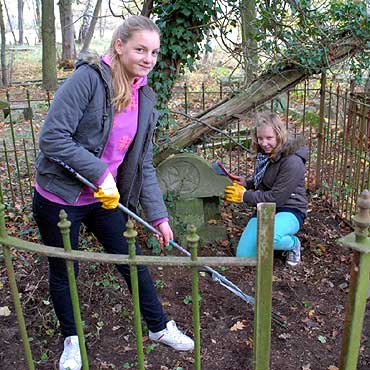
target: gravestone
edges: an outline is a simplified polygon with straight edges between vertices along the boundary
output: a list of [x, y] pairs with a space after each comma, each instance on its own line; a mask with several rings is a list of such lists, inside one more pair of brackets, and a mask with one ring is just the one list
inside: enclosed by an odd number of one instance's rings
[[188, 224], [192, 224], [197, 227], [197, 232], [204, 241], [219, 240], [223, 240], [227, 238], [226, 229], [221, 221], [220, 206], [220, 196], [223, 196], [225, 186], [232, 184], [228, 177], [216, 174], [207, 161], [197, 155], [189, 153], [184, 153], [171, 156], [162, 162], [157, 168], [157, 172], [159, 183], [165, 199], [170, 216], [170, 222], [174, 229], [175, 235], [177, 239], [183, 240], [186, 233], [186, 228]]

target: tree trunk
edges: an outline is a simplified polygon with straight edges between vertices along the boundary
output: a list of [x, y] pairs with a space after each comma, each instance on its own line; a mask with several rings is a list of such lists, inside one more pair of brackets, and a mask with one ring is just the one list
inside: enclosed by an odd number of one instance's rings
[[83, 44], [88, 30], [89, 25], [92, 12], [92, 7], [91, 0], [88, 0], [87, 2], [85, 11], [82, 18], [82, 24], [79, 31], [78, 42], [79, 44]]
[[56, 61], [56, 48], [55, 27], [54, 4], [54, 0], [42, 0], [42, 69], [43, 87], [48, 90], [55, 90], [57, 86]]
[[8, 72], [6, 62], [6, 32], [5, 28], [3, 10], [2, 6], [2, 2], [0, 0], [0, 25], [1, 45], [1, 64], [2, 80], [1, 78], [2, 83], [2, 87], [4, 87], [8, 86]]
[[23, 17], [24, 1], [22, 0], [18, 0], [18, 25], [19, 37], [18, 44], [22, 45], [24, 42], [23, 23]]
[[96, 24], [99, 17], [100, 7], [101, 9], [102, 0], [97, 0], [93, 14], [93, 16], [90, 23], [89, 28], [86, 35], [83, 46], [80, 52], [80, 54], [84, 52], [89, 48], [91, 41], [92, 40]]
[[106, 23], [107, 15], [107, 10], [103, 16], [102, 12], [102, 8], [100, 11], [99, 22], [99, 35], [101, 39], [104, 37], [104, 33], [106, 25], [107, 21]]
[[61, 65], [73, 66], [73, 63], [76, 57], [76, 51], [74, 37], [73, 12], [72, 14], [72, 0], [59, 0], [59, 7], [61, 27], [62, 37], [62, 56]]
[[143, 4], [142, 11], [141, 10], [141, 15], [148, 17], [150, 17], [153, 6], [153, 0], [145, 0]]
[[13, 36], [14, 42], [14, 44], [17, 44], [17, 41], [13, 27], [10, 16], [9, 17], [9, 13], [6, 3], [6, 1], [4, 1], [4, 4], [3, 2], [6, 11], [8, 22], [11, 32]]
[[[286, 68], [278, 73], [270, 72], [266, 72], [257, 79], [244, 91], [238, 95], [226, 99], [206, 112], [201, 114], [197, 117], [198, 121], [191, 124], [179, 130], [166, 144], [162, 145], [158, 153], [155, 158], [155, 162], [159, 163], [170, 155], [177, 152], [181, 149], [189, 146], [196, 141], [203, 135], [212, 131], [212, 126], [222, 129], [226, 127], [231, 122], [237, 118], [244, 117], [247, 113], [285, 91], [293, 87], [298, 83], [307, 78], [310, 74], [298, 66], [291, 66]], [[364, 46], [364, 41], [352, 36], [344, 36], [332, 45], [328, 54], [327, 64], [333, 65], [363, 50]], [[323, 65], [322, 69], [327, 68], [327, 65]]]
[[241, 0], [241, 21], [243, 57], [244, 81], [245, 86], [247, 86], [254, 80], [258, 65], [258, 58], [256, 36], [257, 32], [256, 27], [256, 7], [255, 0]]
[[39, 43], [40, 41], [41, 43], [41, 9], [40, 0], [35, 0], [35, 15], [36, 31]]

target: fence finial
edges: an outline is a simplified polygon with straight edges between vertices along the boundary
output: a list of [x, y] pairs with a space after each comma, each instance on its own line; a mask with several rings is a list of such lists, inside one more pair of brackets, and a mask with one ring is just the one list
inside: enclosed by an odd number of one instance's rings
[[5, 209], [5, 205], [1, 203], [0, 204], [0, 237], [7, 237], [7, 234], [5, 222], [5, 215], [4, 213]]
[[62, 209], [59, 214], [60, 221], [58, 222], [58, 226], [60, 229], [62, 234], [67, 233], [69, 233], [69, 228], [70, 230], [71, 223], [67, 218], [67, 214], [64, 209]]
[[370, 194], [369, 190], [364, 190], [360, 195], [358, 201], [358, 206], [359, 210], [357, 214], [352, 217], [353, 222], [354, 222], [356, 238], [358, 241], [363, 238], [369, 237], [370, 217]]
[[196, 228], [194, 225], [191, 224], [187, 226], [188, 234], [186, 238], [187, 241], [189, 246], [196, 245], [200, 238], [199, 235], [196, 234], [197, 229]]
[[132, 220], [130, 219], [129, 219], [126, 224], [126, 229], [124, 233], [125, 238], [128, 239], [129, 243], [133, 238], [133, 245], [135, 240], [137, 233], [134, 227], [134, 224]]

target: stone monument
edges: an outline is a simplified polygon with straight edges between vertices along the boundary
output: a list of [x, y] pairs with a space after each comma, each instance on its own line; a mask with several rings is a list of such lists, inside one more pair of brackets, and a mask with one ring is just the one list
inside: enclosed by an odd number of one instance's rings
[[216, 174], [207, 161], [197, 155], [189, 153], [182, 153], [171, 156], [162, 162], [157, 168], [157, 172], [159, 183], [165, 199], [170, 216], [170, 222], [174, 229], [176, 238], [181, 240], [185, 235], [187, 224], [193, 224], [197, 229], [197, 231], [203, 241], [219, 240], [223, 240], [227, 238], [226, 229], [221, 222], [220, 205], [220, 198], [224, 193], [224, 188], [232, 183], [228, 177]]

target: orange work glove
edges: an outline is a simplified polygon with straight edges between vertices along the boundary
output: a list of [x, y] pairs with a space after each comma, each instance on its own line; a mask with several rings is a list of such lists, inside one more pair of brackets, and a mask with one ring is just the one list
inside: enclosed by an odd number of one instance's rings
[[102, 207], [106, 209], [114, 209], [117, 207], [119, 200], [120, 196], [113, 177], [111, 173], [109, 173], [100, 186], [99, 185], [98, 191], [94, 192], [94, 198], [98, 199], [102, 204]]
[[227, 186], [226, 186], [224, 191], [225, 195], [225, 200], [229, 202], [240, 203], [244, 202], [243, 201], [243, 196], [245, 191], [246, 191], [245, 187], [239, 184], [234, 182], [233, 185]]

